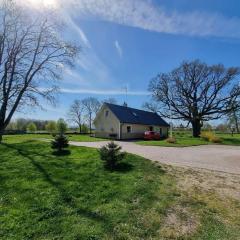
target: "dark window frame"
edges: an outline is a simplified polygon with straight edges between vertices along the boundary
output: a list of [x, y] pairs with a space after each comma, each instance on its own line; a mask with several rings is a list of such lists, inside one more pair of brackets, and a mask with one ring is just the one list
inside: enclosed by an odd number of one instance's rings
[[128, 125], [127, 128], [127, 133], [132, 133], [132, 126]]

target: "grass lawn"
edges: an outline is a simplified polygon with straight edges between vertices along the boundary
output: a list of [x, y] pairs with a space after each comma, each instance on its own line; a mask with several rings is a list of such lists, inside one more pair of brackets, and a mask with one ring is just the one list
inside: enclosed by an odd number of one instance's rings
[[[213, 191], [198, 188], [192, 187], [188, 190], [178, 186], [183, 175], [183, 181], [188, 174], [193, 177], [197, 173], [180, 173], [173, 168], [159, 165], [137, 156], [128, 154], [118, 171], [110, 172], [103, 169], [97, 150], [81, 147], [70, 147], [72, 154], [68, 156], [53, 156], [49, 144], [35, 140], [30, 140], [31, 136], [23, 136], [4, 136], [4, 142], [0, 147], [0, 239], [8, 240], [37, 239], [65, 239], [69, 240], [82, 239], [162, 239], [195, 239], [200, 240], [238, 239], [240, 231], [240, 202], [228, 196], [222, 199]], [[240, 181], [234, 180], [234, 187], [240, 186]]]
[[107, 139], [105, 139], [92, 137], [88, 135], [79, 135], [81, 134], [77, 135], [78, 134], [74, 135], [68, 135], [70, 141], [74, 141], [85, 142], [90, 142], [103, 141]]
[[[15, 142], [19, 140], [20, 142], [24, 140], [35, 139], [53, 139], [52, 135], [48, 134], [26, 134], [22, 135], [13, 135], [15, 136], [10, 135], [6, 135], [5, 134], [4, 139], [8, 141], [12, 141], [13, 138]], [[70, 141], [88, 142], [89, 142], [103, 141], [107, 139], [105, 139], [92, 137], [86, 134], [68, 134], [67, 136]]]
[[[171, 143], [169, 143], [165, 140], [153, 141], [138, 141], [137, 143], [141, 145], [161, 146], [172, 147], [180, 147], [195, 146], [200, 145], [213, 144], [200, 138], [193, 138], [189, 132], [184, 133], [184, 132], [181, 133], [177, 132], [179, 133], [174, 133], [173, 136], [174, 137], [176, 138], [176, 142], [175, 144]], [[234, 134], [234, 136], [233, 136], [230, 134], [223, 133], [221, 134], [215, 134], [219, 137], [224, 141], [220, 144], [227, 145], [240, 145], [240, 134]]]
[[240, 145], [240, 134], [234, 134], [233, 136], [230, 134], [222, 133], [218, 133], [217, 136], [223, 139], [223, 144], [226, 145]]

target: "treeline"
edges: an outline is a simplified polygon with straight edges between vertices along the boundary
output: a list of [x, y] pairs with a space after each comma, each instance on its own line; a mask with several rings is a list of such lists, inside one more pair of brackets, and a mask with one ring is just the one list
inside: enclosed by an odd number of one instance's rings
[[[215, 131], [221, 133], [239, 133], [239, 130], [238, 125], [236, 126], [235, 122], [234, 122], [227, 120], [227, 121], [220, 123], [216, 125], [215, 125], [208, 123], [204, 123], [202, 127], [202, 130], [205, 131]], [[176, 131], [184, 132], [188, 131], [192, 131], [192, 129], [189, 125], [185, 126], [183, 124], [177, 125], [173, 124], [173, 130]]]
[[44, 131], [46, 126], [47, 125], [49, 121], [47, 120], [40, 120], [32, 119], [18, 118], [18, 119], [11, 121], [7, 127], [6, 130], [10, 130], [12, 131], [16, 130], [19, 131], [27, 131], [28, 126], [32, 123], [35, 125], [37, 130], [40, 131]]
[[57, 131], [57, 126], [59, 122], [63, 122], [66, 126], [67, 131], [72, 132], [76, 132], [85, 134], [86, 133], [92, 133], [92, 127], [93, 121], [95, 117], [103, 102], [113, 103], [117, 103], [116, 99], [112, 98], [106, 99], [104, 101], [100, 101], [96, 98], [92, 97], [88, 97], [80, 100], [76, 99], [72, 104], [66, 114], [66, 122], [62, 117], [58, 121], [33, 119], [19, 118], [14, 120], [10, 122], [5, 130], [5, 133], [29, 133], [42, 132], [53, 133]]
[[[27, 119], [26, 119], [24, 118], [19, 118], [10, 122], [5, 131], [5, 133], [31, 133], [40, 132], [55, 133], [58, 128], [58, 124], [63, 121], [66, 127], [66, 131], [73, 132], [79, 132], [79, 130], [80, 129], [69, 126], [65, 120], [63, 119], [59, 119], [58, 121], [48, 120]], [[87, 125], [83, 123], [82, 128], [82, 133], [88, 133], [89, 129]]]

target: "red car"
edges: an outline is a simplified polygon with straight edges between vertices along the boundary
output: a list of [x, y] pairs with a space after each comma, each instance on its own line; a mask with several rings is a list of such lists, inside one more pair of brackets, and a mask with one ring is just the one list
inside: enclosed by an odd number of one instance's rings
[[147, 140], [160, 140], [160, 133], [152, 131], [146, 131], [144, 134], [144, 139]]

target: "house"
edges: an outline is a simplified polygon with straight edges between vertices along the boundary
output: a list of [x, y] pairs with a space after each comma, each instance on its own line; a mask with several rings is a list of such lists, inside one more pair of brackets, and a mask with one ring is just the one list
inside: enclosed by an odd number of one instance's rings
[[96, 131], [95, 132], [96, 137], [108, 138], [123, 139], [130, 139], [143, 138], [145, 131], [154, 131], [159, 132], [162, 137], [167, 137], [168, 135], [169, 124], [162, 119], [157, 113], [150, 112], [136, 109], [125, 106], [121, 106], [113, 104], [108, 103], [104, 103], [103, 105], [97, 114], [94, 123]]

